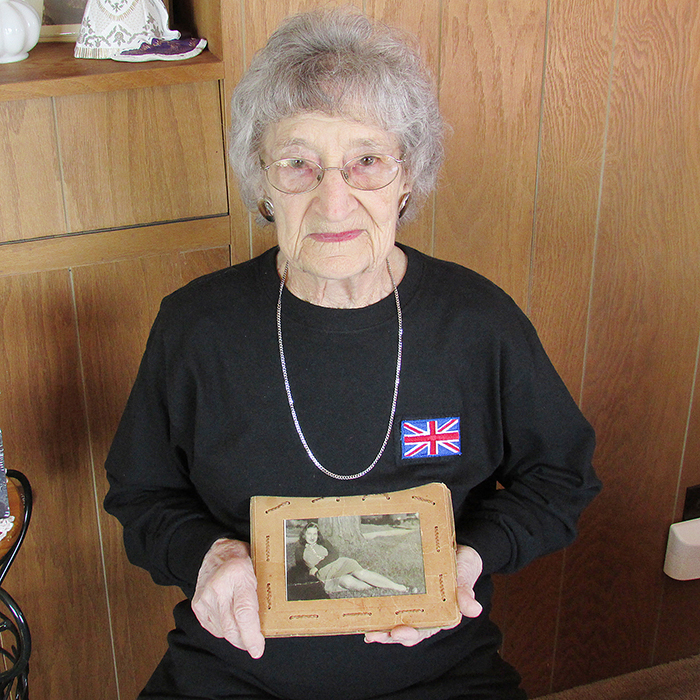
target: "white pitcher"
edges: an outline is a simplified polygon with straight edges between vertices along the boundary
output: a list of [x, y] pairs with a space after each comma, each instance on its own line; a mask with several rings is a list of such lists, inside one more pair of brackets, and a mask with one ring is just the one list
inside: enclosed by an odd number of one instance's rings
[[40, 35], [41, 21], [36, 10], [23, 0], [0, 0], [0, 64], [21, 61], [28, 57], [28, 53], [37, 43]]

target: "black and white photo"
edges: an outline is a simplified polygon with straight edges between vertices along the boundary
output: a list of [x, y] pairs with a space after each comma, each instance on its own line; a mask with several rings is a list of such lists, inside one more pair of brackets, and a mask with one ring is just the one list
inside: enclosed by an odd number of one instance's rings
[[420, 528], [420, 518], [418, 512], [376, 515], [348, 515], [329, 518], [285, 520], [285, 547], [287, 562], [287, 600], [386, 596], [422, 594], [426, 592]]

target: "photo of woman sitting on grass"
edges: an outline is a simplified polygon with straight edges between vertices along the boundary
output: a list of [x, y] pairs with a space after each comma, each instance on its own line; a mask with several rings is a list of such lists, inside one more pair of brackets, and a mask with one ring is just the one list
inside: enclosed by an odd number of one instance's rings
[[[302, 528], [297, 537], [292, 556], [288, 556], [288, 599], [306, 599], [372, 596], [377, 595], [409, 595], [425, 592], [419, 528], [399, 528], [373, 526], [365, 522], [360, 531], [362, 539], [358, 542], [342, 541], [339, 535], [324, 538], [318, 522], [310, 519]], [[345, 518], [341, 517], [332, 519], [339, 522]]]

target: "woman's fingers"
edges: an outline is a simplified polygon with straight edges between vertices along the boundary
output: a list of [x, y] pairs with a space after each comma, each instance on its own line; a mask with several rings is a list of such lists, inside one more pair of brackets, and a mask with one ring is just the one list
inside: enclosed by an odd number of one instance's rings
[[258, 611], [257, 582], [247, 544], [231, 540], [217, 540], [205, 557], [199, 572], [195, 593], [192, 600], [192, 610], [202, 626], [214, 636], [224, 638], [235, 647], [248, 651], [253, 658], [259, 658], [264, 652], [265, 641], [261, 631]]
[[249, 558], [239, 569], [233, 581], [233, 599], [232, 603], [233, 617], [236, 623], [244, 649], [248, 650], [253, 658], [259, 658], [264, 652], [265, 641], [261, 631], [259, 615], [259, 607], [257, 593], [257, 584], [251, 560]]
[[398, 626], [390, 630], [375, 632], [369, 632], [365, 634], [365, 642], [369, 643], [400, 644], [406, 646], [413, 646], [419, 643], [425, 639], [439, 632], [441, 628], [434, 628], [418, 629], [407, 626]]
[[459, 608], [464, 616], [472, 618], [478, 617], [482, 611], [482, 605], [475, 599], [474, 587], [482, 571], [483, 565], [480, 555], [471, 547], [459, 545], [456, 554], [457, 582], [457, 595]]

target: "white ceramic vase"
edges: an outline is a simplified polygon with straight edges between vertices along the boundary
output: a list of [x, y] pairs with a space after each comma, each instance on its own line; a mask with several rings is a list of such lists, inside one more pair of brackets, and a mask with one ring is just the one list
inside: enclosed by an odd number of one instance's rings
[[23, 0], [0, 0], [0, 63], [9, 63], [23, 60], [27, 58], [30, 50], [36, 46], [40, 35], [41, 25], [41, 19], [35, 9]]
[[75, 58], [109, 58], [119, 55], [122, 51], [139, 48], [141, 44], [156, 39], [174, 40], [180, 37], [179, 32], [170, 30], [167, 10], [162, 0], [88, 0], [74, 52]]

